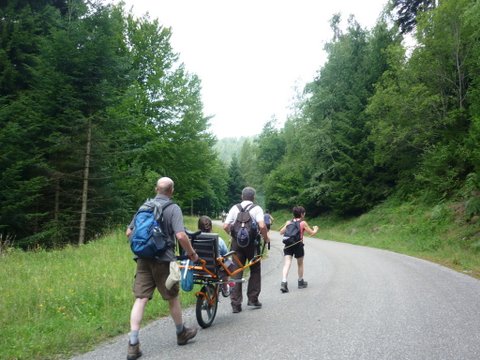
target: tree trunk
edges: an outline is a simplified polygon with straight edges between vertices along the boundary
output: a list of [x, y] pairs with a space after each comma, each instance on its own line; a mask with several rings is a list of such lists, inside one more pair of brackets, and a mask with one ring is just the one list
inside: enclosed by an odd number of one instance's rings
[[55, 187], [54, 214], [54, 220], [57, 225], [58, 223], [59, 217], [59, 213], [60, 205], [59, 207], [60, 195], [60, 183], [59, 176], [55, 176]]
[[454, 31], [455, 47], [455, 62], [457, 74], [459, 108], [463, 110], [464, 108], [464, 80], [463, 65], [463, 61], [461, 51], [461, 44], [460, 31], [459, 29], [460, 25], [456, 22]]
[[89, 117], [87, 125], [87, 137], [85, 158], [84, 167], [83, 185], [82, 194], [82, 202], [81, 211], [80, 226], [79, 239], [78, 244], [80, 245], [84, 244], [85, 240], [86, 221], [87, 213], [88, 188], [89, 174], [90, 160], [91, 148], [92, 126], [92, 122]]

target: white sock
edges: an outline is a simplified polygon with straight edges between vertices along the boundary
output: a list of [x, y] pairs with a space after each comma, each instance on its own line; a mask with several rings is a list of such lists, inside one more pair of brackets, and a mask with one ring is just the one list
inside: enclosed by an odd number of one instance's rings
[[138, 330], [134, 330], [129, 333], [129, 340], [131, 345], [134, 345], [138, 343], [139, 342], [138, 338], [139, 332]]

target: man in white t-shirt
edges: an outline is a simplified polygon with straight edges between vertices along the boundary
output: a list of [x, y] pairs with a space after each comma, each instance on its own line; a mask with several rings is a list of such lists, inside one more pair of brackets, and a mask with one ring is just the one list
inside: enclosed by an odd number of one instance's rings
[[[264, 222], [264, 213], [262, 208], [254, 203], [256, 192], [254, 188], [250, 187], [245, 187], [242, 192], [242, 201], [239, 205], [250, 213], [251, 218], [255, 220], [261, 235], [265, 243], [269, 243], [268, 231]], [[247, 292], [248, 301], [247, 305], [256, 308], [261, 308], [262, 306], [258, 299], [261, 289], [261, 261], [250, 267], [250, 275], [248, 283]], [[244, 264], [255, 256], [256, 246], [254, 241], [250, 241], [249, 245], [245, 247], [240, 247], [232, 236], [231, 249], [235, 251], [240, 261]], [[240, 282], [233, 288], [230, 296], [233, 313], [239, 313], [242, 309], [242, 283]], [[231, 208], [225, 220], [223, 227], [228, 234], [231, 234], [232, 227], [240, 211], [238, 204]], [[233, 277], [239, 279], [243, 276], [242, 272]]]

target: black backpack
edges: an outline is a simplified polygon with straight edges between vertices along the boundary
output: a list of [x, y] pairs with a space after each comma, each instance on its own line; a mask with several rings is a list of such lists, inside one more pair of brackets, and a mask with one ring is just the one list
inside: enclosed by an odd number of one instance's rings
[[163, 210], [173, 203], [169, 200], [161, 206], [154, 200], [147, 200], [139, 209], [136, 214], [134, 220], [134, 227], [133, 232], [130, 237], [130, 244], [132, 252], [136, 255], [142, 258], [154, 258], [163, 254], [168, 248], [173, 246], [169, 236], [164, 229], [163, 218]]
[[286, 227], [285, 233], [283, 235], [283, 240], [282, 240], [286, 247], [287, 246], [291, 246], [301, 241], [301, 236], [300, 221], [296, 221], [292, 220]]
[[256, 222], [250, 215], [249, 211], [257, 205], [251, 203], [244, 208], [242, 208], [241, 204], [237, 204], [239, 212], [231, 230], [232, 238], [236, 240], [238, 246], [243, 248], [248, 246], [252, 242], [254, 242], [258, 234], [258, 227]]

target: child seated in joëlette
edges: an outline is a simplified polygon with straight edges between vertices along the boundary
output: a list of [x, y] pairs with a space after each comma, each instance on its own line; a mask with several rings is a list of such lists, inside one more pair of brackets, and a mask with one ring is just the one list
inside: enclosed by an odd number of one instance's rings
[[[222, 267], [220, 270], [220, 277], [222, 281], [221, 291], [224, 297], [228, 297], [230, 294], [230, 285], [228, 279], [229, 279], [228, 275]], [[198, 221], [198, 229], [205, 233], [209, 233], [212, 232], [212, 221], [210, 217], [206, 216], [201, 216]], [[218, 239], [218, 256], [224, 256], [228, 251], [225, 241], [219, 236]], [[225, 266], [230, 267], [234, 263], [229, 259], [225, 259]]]

